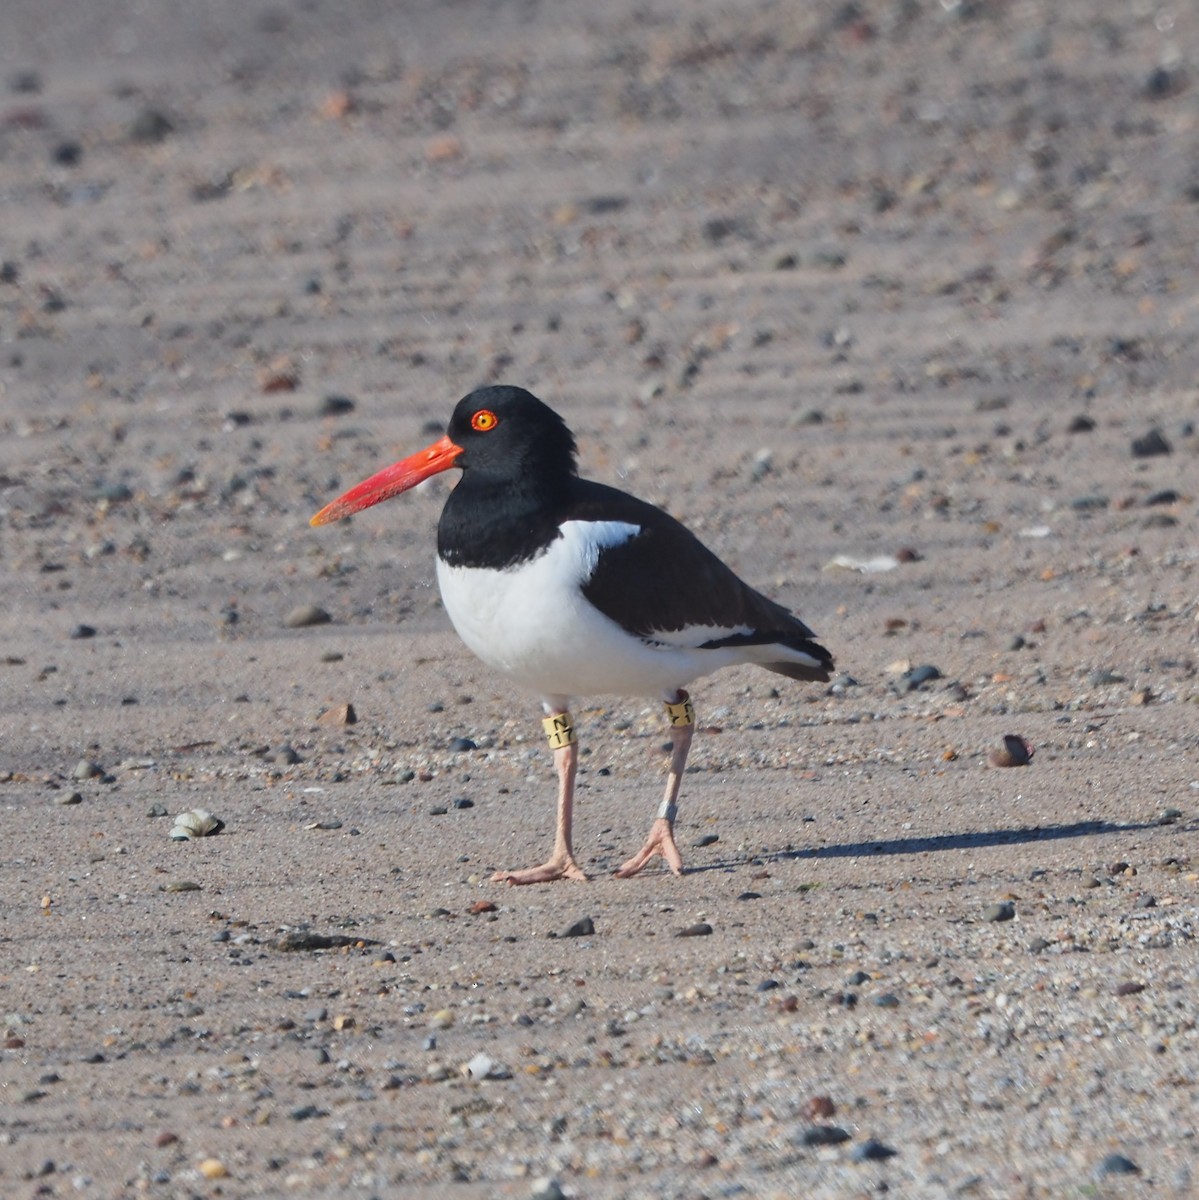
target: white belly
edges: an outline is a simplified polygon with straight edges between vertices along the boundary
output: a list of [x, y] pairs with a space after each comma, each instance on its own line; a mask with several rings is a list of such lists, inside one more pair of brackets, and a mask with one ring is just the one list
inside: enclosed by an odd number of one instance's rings
[[635, 535], [639, 527], [619, 522], [565, 522], [562, 536], [537, 558], [505, 571], [449, 566], [438, 560], [437, 576], [445, 608], [459, 636], [480, 659], [542, 697], [562, 700], [573, 695], [673, 696], [677, 689], [699, 676], [735, 660], [737, 656], [670, 645], [648, 645], [591, 606], [581, 592], [601, 550]]

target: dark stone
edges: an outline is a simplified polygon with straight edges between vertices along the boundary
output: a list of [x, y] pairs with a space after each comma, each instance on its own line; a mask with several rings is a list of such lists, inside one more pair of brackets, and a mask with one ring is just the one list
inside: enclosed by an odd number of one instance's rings
[[1122, 1154], [1113, 1152], [1104, 1157], [1099, 1164], [1095, 1172], [1097, 1179], [1102, 1179], [1110, 1175], [1139, 1175], [1142, 1171], [1137, 1164]]
[[146, 144], [160, 143], [174, 130], [174, 125], [164, 113], [154, 108], [144, 108], [136, 115], [128, 126], [128, 136], [131, 141]]
[[898, 681], [898, 689], [901, 693], [919, 690], [932, 681], [943, 678], [942, 672], [935, 666], [931, 664], [924, 664], [910, 669], [901, 676]]
[[897, 1155], [898, 1151], [886, 1145], [875, 1139], [871, 1138], [855, 1147], [851, 1154], [851, 1159], [855, 1162], [884, 1161]]
[[74, 167], [80, 164], [83, 154], [82, 146], [78, 142], [71, 140], [67, 140], [55, 145], [51, 155], [52, 162], [56, 165], [68, 167]]
[[352, 412], [355, 408], [355, 400], [342, 395], [328, 395], [322, 401], [318, 413], [321, 417], [341, 416]]
[[801, 1146], [812, 1147], [832, 1146], [841, 1144], [849, 1140], [851, 1135], [841, 1127], [830, 1125], [813, 1125], [802, 1131], [796, 1140]]
[[1139, 458], [1166, 455], [1172, 453], [1172, 446], [1162, 433], [1157, 430], [1151, 430], [1142, 436], [1133, 440], [1131, 444], [1131, 452], [1133, 456]]

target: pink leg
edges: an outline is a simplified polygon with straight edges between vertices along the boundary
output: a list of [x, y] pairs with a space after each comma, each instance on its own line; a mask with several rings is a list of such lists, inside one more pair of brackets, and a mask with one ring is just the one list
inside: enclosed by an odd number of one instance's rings
[[672, 722], [677, 719], [676, 714], [685, 705], [688, 719], [685, 724], [672, 724], [673, 743], [671, 763], [664, 800], [643, 847], [614, 873], [619, 878], [628, 878], [637, 874], [654, 858], [661, 856], [675, 876], [683, 874], [683, 861], [674, 838], [673, 827], [681, 783], [694, 731], [694, 717], [686, 692], [680, 691], [678, 701], [667, 706]]
[[[512, 885], [524, 885], [566, 879], [585, 881], [589, 878], [575, 860], [572, 843], [573, 796], [578, 762], [578, 746], [570, 729], [570, 742], [554, 748], [554, 760], [559, 780], [556, 835], [553, 854], [544, 864], [527, 869], [496, 872], [492, 877], [492, 882], [506, 882]], [[566, 728], [570, 728], [569, 714], [555, 713], [553, 717], [566, 716]]]

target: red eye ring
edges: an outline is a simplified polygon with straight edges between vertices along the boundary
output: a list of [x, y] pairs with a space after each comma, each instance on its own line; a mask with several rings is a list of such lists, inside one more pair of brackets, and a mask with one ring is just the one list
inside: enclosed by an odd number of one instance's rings
[[494, 428], [498, 423], [498, 419], [492, 411], [484, 409], [474, 413], [470, 422], [472, 429], [481, 432], [487, 432]]

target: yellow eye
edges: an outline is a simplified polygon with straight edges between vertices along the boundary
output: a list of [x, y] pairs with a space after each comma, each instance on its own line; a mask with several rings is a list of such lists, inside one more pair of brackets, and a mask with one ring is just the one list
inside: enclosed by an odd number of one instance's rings
[[471, 417], [471, 425], [474, 430], [484, 432], [491, 430], [498, 424], [498, 419], [492, 411], [488, 410], [479, 410]]

